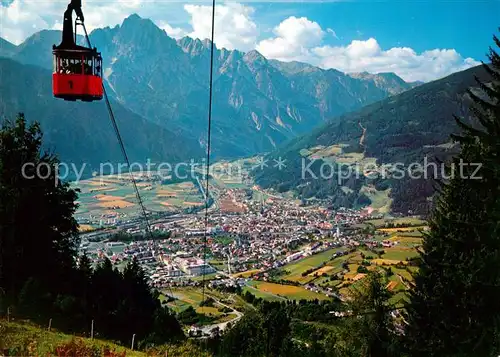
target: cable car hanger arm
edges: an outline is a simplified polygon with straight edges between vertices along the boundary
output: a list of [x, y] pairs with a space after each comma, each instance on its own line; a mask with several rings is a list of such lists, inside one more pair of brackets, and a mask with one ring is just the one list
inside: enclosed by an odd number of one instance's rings
[[61, 45], [64, 47], [72, 47], [76, 46], [74, 35], [75, 33], [73, 27], [73, 18], [72, 20], [73, 11], [75, 12], [77, 17], [76, 20], [79, 20], [82, 24], [84, 21], [84, 16], [82, 10], [82, 0], [71, 0], [70, 4], [68, 5], [67, 9], [64, 14], [63, 29], [63, 40]]

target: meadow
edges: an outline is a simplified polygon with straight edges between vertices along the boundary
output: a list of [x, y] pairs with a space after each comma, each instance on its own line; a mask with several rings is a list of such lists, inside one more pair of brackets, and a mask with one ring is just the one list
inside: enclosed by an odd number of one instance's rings
[[[301, 286], [285, 285], [267, 282], [257, 281], [250, 282], [250, 286], [255, 288], [251, 290], [256, 290], [263, 294], [262, 298], [270, 298], [276, 300], [284, 299], [297, 300], [305, 299], [310, 300], [316, 299], [323, 300], [329, 299], [325, 295], [316, 293], [308, 290]], [[250, 290], [250, 292], [254, 292]]]
[[[212, 323], [220, 323], [234, 319], [237, 316], [231, 313], [227, 314], [217, 310], [223, 306], [215, 302], [213, 306], [199, 306], [203, 300], [203, 294], [200, 288], [195, 288], [187, 287], [185, 288], [178, 288], [170, 290], [164, 290], [159, 298], [163, 301], [166, 297], [166, 295], [172, 296], [176, 298], [176, 300], [172, 301], [167, 304], [169, 308], [178, 313], [188, 309], [190, 306], [194, 308], [197, 313], [216, 318]], [[205, 299], [213, 295], [206, 290]]]
[[303, 273], [310, 269], [319, 268], [322, 263], [327, 262], [331, 260], [334, 253], [340, 250], [335, 248], [307, 257], [295, 262], [293, 262], [281, 268], [281, 270], [287, 272], [287, 274], [283, 276], [284, 279], [292, 281], [297, 281], [302, 283], [310, 280], [310, 277], [303, 277], [302, 274]]
[[[371, 221], [370, 226], [375, 224], [379, 227], [385, 227], [388, 222], [404, 225], [403, 227], [395, 228], [378, 228], [375, 232], [375, 239], [381, 241], [389, 241], [394, 244], [390, 247], [380, 247], [373, 251], [366, 247], [360, 246], [348, 254], [332, 259], [333, 253], [340, 249], [334, 249], [290, 263], [280, 268], [280, 271], [287, 273], [279, 278], [297, 282], [302, 285], [313, 283], [324, 288], [333, 287], [340, 289], [341, 294], [348, 295], [351, 288], [357, 286], [364, 279], [367, 271], [379, 271], [386, 276], [386, 269], [391, 268], [393, 274], [389, 278], [388, 289], [399, 296], [403, 292], [409, 287], [407, 282], [413, 280], [412, 274], [418, 269], [409, 265], [409, 261], [419, 255], [418, 250], [422, 243], [422, 230], [426, 227], [424, 221], [412, 218], [400, 218], [396, 220], [385, 220]], [[274, 294], [275, 300], [277, 295], [271, 290], [259, 290], [264, 294]], [[301, 276], [305, 271], [310, 271], [305, 276]], [[404, 224], [411, 225], [405, 227]], [[365, 222], [363, 226], [367, 226]]]
[[391, 224], [398, 225], [402, 227], [412, 227], [412, 228], [420, 226], [426, 226], [427, 222], [417, 217], [400, 217], [396, 218], [384, 218], [368, 220], [363, 223], [363, 225], [370, 225], [376, 228], [385, 228], [386, 224]]
[[[94, 224], [79, 228], [86, 231], [97, 228], [99, 219], [104, 216], [108, 219], [112, 217], [121, 218], [138, 216], [140, 213], [134, 188], [129, 177], [121, 178], [114, 176], [104, 176], [82, 181], [77, 184], [73, 184], [73, 188], [79, 189], [78, 200], [79, 207], [75, 217], [88, 219], [92, 217]], [[192, 181], [178, 183], [166, 184], [147, 182], [138, 182], [137, 185], [146, 209], [158, 212], [170, 212], [175, 213], [188, 208], [203, 206], [204, 200], [197, 187]]]
[[260, 269], [254, 269], [250, 270], [233, 274], [233, 277], [237, 278], [241, 277], [242, 278], [248, 278], [254, 274], [256, 274], [260, 272]]
[[399, 247], [395, 246], [397, 247], [387, 248], [384, 250], [385, 254], [382, 255], [382, 259], [404, 261], [408, 259], [413, 258], [418, 256], [418, 252], [414, 249], [405, 247]]

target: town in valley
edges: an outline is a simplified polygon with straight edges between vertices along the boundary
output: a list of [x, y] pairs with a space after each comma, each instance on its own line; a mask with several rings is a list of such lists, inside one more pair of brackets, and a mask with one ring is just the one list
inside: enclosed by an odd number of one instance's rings
[[[168, 306], [178, 312], [193, 311], [200, 317], [191, 329], [196, 334], [207, 334], [212, 327], [224, 328], [241, 317], [245, 301], [240, 297], [247, 292], [270, 301], [349, 299], [350, 289], [361, 281], [371, 269], [383, 271], [389, 278], [388, 288], [393, 294], [394, 304], [403, 303], [408, 285], [416, 268], [412, 261], [418, 256], [417, 250], [422, 241], [422, 232], [427, 229], [426, 222], [414, 216], [391, 216], [372, 207], [349, 209], [343, 207], [333, 208], [326, 201], [297, 199], [293, 194], [261, 189], [245, 176], [241, 179], [212, 176], [209, 182], [210, 195], [213, 199], [208, 210], [206, 230], [203, 180], [197, 178], [175, 183], [161, 181], [152, 176], [141, 174], [134, 177], [148, 211], [149, 234], [136, 201], [130, 176], [105, 176], [79, 182], [80, 195], [77, 216], [81, 232], [80, 253], [85, 252], [96, 264], [107, 256], [119, 270], [135, 257], [146, 272], [150, 285], [162, 292], [161, 297]], [[208, 307], [203, 302], [202, 285], [213, 302]]]

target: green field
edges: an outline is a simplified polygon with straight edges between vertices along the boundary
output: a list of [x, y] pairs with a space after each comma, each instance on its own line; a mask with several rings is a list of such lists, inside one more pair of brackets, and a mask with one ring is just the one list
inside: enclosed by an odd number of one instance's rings
[[252, 158], [248, 158], [231, 161], [220, 161], [210, 166], [210, 170], [212, 177], [212, 183], [221, 188], [234, 189], [242, 189], [249, 188], [252, 184], [248, 174], [257, 164], [257, 156]]
[[[0, 350], [3, 356], [5, 352], [7, 356], [64, 356], [115, 356], [138, 357], [162, 357], [166, 355], [164, 350], [167, 350], [169, 356], [181, 357], [208, 357], [212, 355], [190, 341], [183, 341], [174, 345], [170, 344], [161, 346], [157, 351], [139, 352], [114, 343], [97, 338], [92, 339], [62, 333], [55, 330], [47, 331], [47, 326], [38, 326], [28, 322], [22, 321], [8, 322], [4, 320], [0, 320]], [[64, 346], [66, 348], [68, 344], [78, 345], [78, 353], [73, 347], [72, 352], [57, 352], [56, 348]], [[131, 344], [127, 344], [129, 348]]]
[[390, 304], [395, 306], [396, 307], [401, 307], [405, 304], [403, 303], [408, 300], [408, 295], [406, 292], [400, 291], [393, 295], [389, 301]]
[[418, 257], [418, 252], [413, 249], [405, 248], [400, 248], [394, 247], [392, 248], [387, 248], [383, 251], [386, 253], [382, 255], [382, 259], [393, 260], [397, 260], [404, 261], [408, 258]]
[[168, 290], [163, 291], [163, 294], [167, 295], [171, 295], [172, 292], [174, 296], [177, 300], [169, 303], [168, 306], [174, 310], [178, 312], [184, 310], [190, 306], [193, 306], [195, 309], [199, 307], [202, 300], [202, 292], [196, 289], [192, 288], [187, 288], [183, 289], [172, 289], [172, 291]]
[[400, 269], [393, 267], [392, 270], [395, 273], [393, 274], [397, 274], [408, 280], [412, 281], [413, 279], [413, 277], [411, 273], [406, 270], [402, 269]]
[[385, 226], [386, 224], [391, 223], [403, 226], [419, 226], [417, 225], [423, 226], [427, 224], [427, 222], [419, 218], [413, 217], [403, 217], [399, 218], [385, 218], [370, 220], [365, 221], [364, 224], [368, 224], [372, 225], [376, 228], [381, 228]]
[[359, 192], [366, 195], [370, 199], [371, 203], [369, 206], [379, 213], [388, 213], [393, 201], [390, 197], [391, 189], [388, 189], [384, 191], [380, 191], [376, 190], [373, 186], [363, 186]]
[[194, 281], [201, 281], [206, 280], [204, 281], [209, 281], [216, 278], [216, 277], [220, 274], [216, 272], [216, 273], [207, 274], [203, 276], [203, 275], [198, 276], [191, 278]]
[[[92, 179], [82, 181], [71, 186], [79, 189], [78, 199], [79, 207], [76, 213], [76, 217], [88, 218], [90, 214], [95, 217], [99, 217], [104, 214], [118, 216], [136, 216], [140, 214], [135, 193], [132, 182], [126, 174], [122, 177], [112, 176], [96, 177]], [[153, 211], [164, 212], [178, 212], [184, 209], [203, 205], [203, 198], [195, 184], [190, 181], [172, 184], [161, 184], [158, 182], [138, 182], [137, 184], [143, 201], [146, 208]]]
[[322, 300], [326, 300], [329, 298], [327, 296], [310, 291], [300, 286], [285, 285], [266, 282], [258, 281], [252, 281], [249, 288], [248, 286], [246, 289], [258, 297], [268, 300], [283, 300], [287, 299], [294, 300], [299, 300], [303, 299], [310, 300], [317, 299]]
[[[327, 262], [331, 260], [332, 256], [335, 252], [339, 251], [340, 249], [335, 248], [305, 258], [287, 265], [281, 268], [282, 271], [287, 271], [288, 273], [283, 278], [287, 280], [296, 281], [300, 281], [304, 279], [301, 274], [306, 271], [313, 268], [319, 267], [323, 262]], [[305, 280], [311, 280], [313, 277], [306, 277], [305, 276]]]
[[[187, 287], [189, 288], [180, 288], [169, 290], [163, 290], [163, 296], [159, 296], [161, 300], [165, 299], [165, 295], [173, 295], [177, 300], [168, 303], [168, 307], [178, 313], [185, 310], [191, 306], [195, 309], [197, 313], [217, 318], [213, 323], [221, 323], [232, 319], [236, 316], [232, 314], [226, 314], [217, 310], [222, 306], [216, 303], [215, 303], [213, 307], [205, 306], [199, 306], [203, 299], [203, 295], [201, 289], [193, 288]], [[205, 299], [214, 296], [207, 291], [206, 291]]]
[[287, 299], [286, 298], [278, 296], [274, 294], [266, 292], [264, 292], [252, 286], [247, 286], [243, 289], [243, 293], [248, 292], [252, 293], [255, 297], [265, 299], [263, 300], [272, 301], [284, 301]]

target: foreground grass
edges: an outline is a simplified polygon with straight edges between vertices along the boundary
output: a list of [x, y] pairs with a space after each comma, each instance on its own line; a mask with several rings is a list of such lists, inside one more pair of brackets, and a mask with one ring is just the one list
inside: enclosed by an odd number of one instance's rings
[[[169, 345], [161, 346], [146, 352], [133, 351], [125, 347], [103, 340], [85, 338], [66, 334], [56, 331], [50, 331], [26, 321], [7, 322], [6, 320], [0, 320], [0, 355], [11, 356], [66, 356], [89, 357], [105, 356], [110, 357], [114, 356], [119, 357], [154, 357], [165, 356], [167, 351], [169, 357], [212, 357], [209, 353], [204, 352], [191, 342], [187, 341], [179, 345]], [[57, 353], [57, 348], [63, 346], [68, 346], [75, 345], [79, 346], [78, 351], [72, 350], [66, 350], [66, 354]]]
[[28, 322], [8, 322], [4, 320], [0, 320], [0, 351], [8, 351], [7, 355], [18, 356], [56, 356], [56, 348], [71, 341], [76, 339], [84, 341], [86, 347], [96, 347], [102, 351], [106, 348], [117, 353], [121, 353], [125, 352], [126, 356], [137, 357], [147, 356], [146, 354], [128, 349], [124, 347], [109, 342], [96, 339], [92, 340], [85, 338], [76, 337], [72, 335], [68, 335], [57, 331], [48, 331]]

